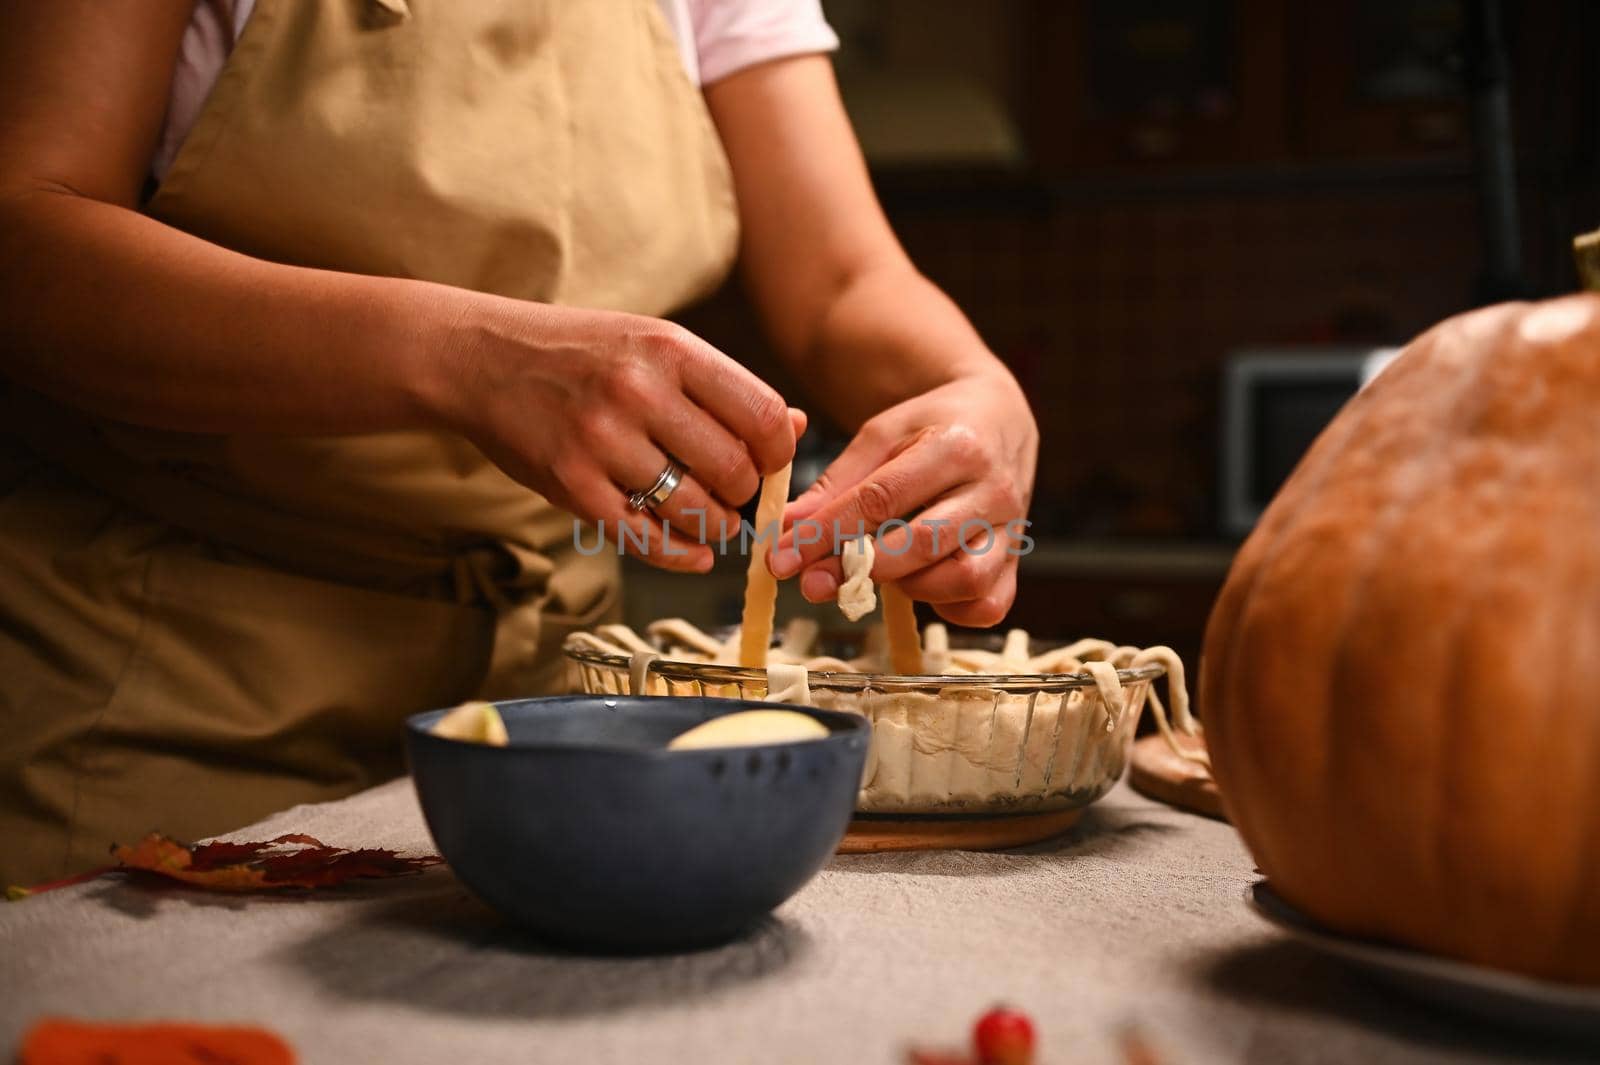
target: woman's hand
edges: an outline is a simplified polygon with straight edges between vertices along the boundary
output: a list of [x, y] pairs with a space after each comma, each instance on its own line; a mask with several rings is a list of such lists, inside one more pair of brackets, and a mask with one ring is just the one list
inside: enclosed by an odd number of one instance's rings
[[[636, 315], [494, 300], [490, 313], [470, 315], [461, 340], [442, 355], [437, 405], [453, 428], [467, 436], [508, 473], [587, 522], [603, 522], [613, 540], [623, 525], [634, 531], [623, 543], [631, 553], [664, 568], [704, 573], [714, 562], [710, 543], [738, 533], [738, 507], [754, 495], [763, 476], [791, 461], [805, 417], [748, 370], [683, 328], [663, 320]], [[670, 455], [690, 471], [655, 515], [629, 509], [628, 492], [652, 486]]]
[[[898, 243], [878, 203], [826, 57], [810, 55], [755, 65], [706, 86], [705, 95], [733, 169], [741, 218], [741, 260], [748, 285], [777, 350], [841, 425], [861, 428], [854, 441], [813, 490], [792, 505], [785, 517], [819, 522], [824, 535], [796, 553], [792, 534], [771, 557], [774, 574], [800, 573], [801, 591], [814, 602], [834, 597], [841, 574], [832, 550], [832, 522], [853, 533], [859, 523], [874, 532], [885, 519], [911, 519], [915, 535], [892, 531], [882, 539], [873, 576], [894, 581], [956, 623], [981, 626], [1000, 622], [1014, 598], [1017, 557], [1007, 553], [1006, 523], [1025, 519], [1037, 454], [1037, 430], [1020, 387], [954, 304], [915, 269]], [[962, 522], [989, 521], [996, 539], [986, 552], [982, 525], [968, 525], [970, 551], [956, 544]]]
[[1009, 609], [1016, 593], [1017, 542], [1027, 516], [1039, 441], [1034, 419], [1016, 381], [1001, 368], [989, 373], [954, 381], [895, 405], [868, 420], [845, 451], [785, 513], [786, 522], [809, 522], [787, 531], [770, 563], [779, 578], [801, 573], [801, 592], [814, 603], [835, 597], [841, 576], [833, 530], [852, 537], [861, 529], [874, 534], [885, 521], [907, 518], [909, 527], [892, 526], [879, 540], [873, 576], [878, 581], [898, 581], [910, 596], [933, 603], [939, 615], [956, 624], [984, 627], [998, 623]]
[[[0, 376], [103, 417], [180, 432], [311, 435], [446, 429], [463, 432], [513, 475], [585, 519], [650, 535], [648, 560], [674, 568], [703, 571], [711, 562], [697, 506], [710, 536], [757, 487], [758, 476], [790, 460], [797, 428], [781, 397], [733, 361], [679, 327], [648, 317], [533, 304], [420, 281], [313, 269], [252, 258], [168, 226], [138, 210], [193, 0], [117, 4], [62, 0], [46, 4], [0, 4], [0, 317], [6, 329]], [[659, 519], [627, 510], [626, 491], [651, 487], [671, 452], [692, 471], [662, 510], [675, 529], [669, 554]]]

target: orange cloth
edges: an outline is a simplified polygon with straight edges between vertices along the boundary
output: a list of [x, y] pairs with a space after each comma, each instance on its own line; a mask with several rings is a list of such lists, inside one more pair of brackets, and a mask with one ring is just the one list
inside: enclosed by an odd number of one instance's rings
[[174, 1023], [128, 1025], [84, 1022], [66, 1019], [49, 1019], [38, 1022], [26, 1033], [19, 1052], [18, 1065], [218, 1065], [292, 1065], [297, 1059], [291, 1048], [277, 1036], [260, 1028]]

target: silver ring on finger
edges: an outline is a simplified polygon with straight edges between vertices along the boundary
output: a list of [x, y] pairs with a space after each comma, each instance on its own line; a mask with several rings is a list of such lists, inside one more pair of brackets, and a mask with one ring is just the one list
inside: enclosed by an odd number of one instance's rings
[[628, 497], [628, 507], [635, 511], [652, 510], [666, 503], [682, 482], [684, 476], [688, 469], [669, 455], [667, 464], [650, 488], [631, 492]]

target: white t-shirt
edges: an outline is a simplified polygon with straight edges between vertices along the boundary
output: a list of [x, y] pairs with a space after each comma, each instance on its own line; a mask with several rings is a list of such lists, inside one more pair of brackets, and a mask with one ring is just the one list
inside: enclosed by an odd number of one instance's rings
[[[686, 72], [695, 83], [705, 86], [753, 64], [788, 56], [833, 51], [839, 41], [823, 17], [819, 0], [657, 0], [675, 37]], [[159, 181], [166, 173], [199, 114], [255, 4], [255, 0], [196, 0], [195, 10], [181, 42], [163, 131], [152, 164], [152, 173]]]

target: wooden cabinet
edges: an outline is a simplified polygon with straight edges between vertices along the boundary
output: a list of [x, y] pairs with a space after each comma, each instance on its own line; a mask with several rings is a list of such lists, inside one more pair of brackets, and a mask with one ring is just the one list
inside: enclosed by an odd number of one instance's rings
[[1289, 20], [1288, 52], [1292, 60], [1294, 94], [1293, 137], [1295, 153], [1309, 159], [1433, 158], [1465, 159], [1469, 151], [1467, 111], [1462, 82], [1463, 0], [1363, 0], [1350, 4], [1297, 4]]
[[1044, 174], [1061, 180], [1105, 169], [1135, 173], [1262, 164], [1299, 165], [1362, 160], [1466, 159], [1468, 146], [1467, 118], [1461, 80], [1464, 0], [1362, 0], [1333, 4], [1269, 0], [1041, 0], [1028, 9], [1025, 124], [1030, 154]]
[[1088, 169], [1234, 164], [1281, 158], [1286, 152], [1284, 0], [1073, 0], [1035, 5], [1032, 12], [1028, 130], [1032, 153], [1043, 171], [1062, 177]]

